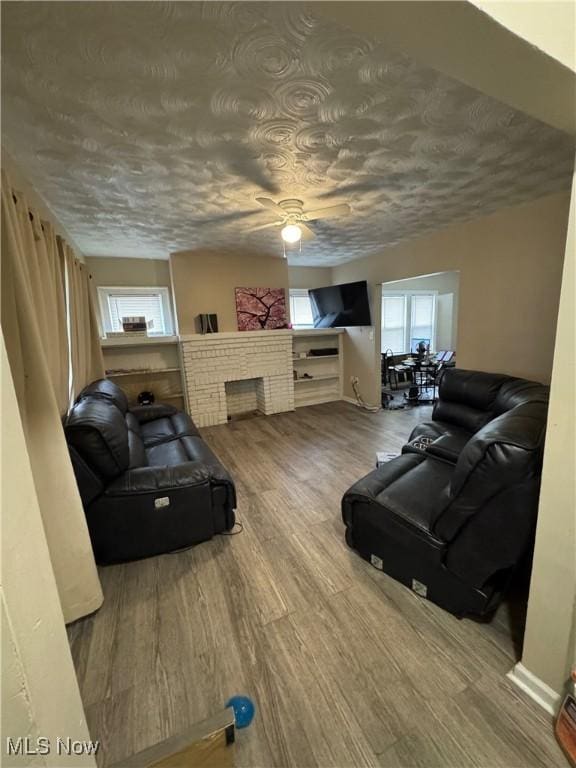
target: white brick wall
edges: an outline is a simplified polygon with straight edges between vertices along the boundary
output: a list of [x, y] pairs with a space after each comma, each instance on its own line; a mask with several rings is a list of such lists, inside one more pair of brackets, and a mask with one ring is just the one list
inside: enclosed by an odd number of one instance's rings
[[[227, 422], [228, 408], [231, 414], [241, 412], [238, 408], [249, 410], [256, 408], [266, 415], [294, 409], [294, 396], [292, 354], [292, 332], [288, 330], [185, 335], [180, 340], [185, 384], [189, 411], [196, 424], [201, 427]], [[226, 382], [241, 382], [256, 379], [255, 385], [245, 385], [235, 389], [229, 385], [229, 406], [227, 402]], [[255, 402], [255, 406], [245, 408], [244, 404]]]

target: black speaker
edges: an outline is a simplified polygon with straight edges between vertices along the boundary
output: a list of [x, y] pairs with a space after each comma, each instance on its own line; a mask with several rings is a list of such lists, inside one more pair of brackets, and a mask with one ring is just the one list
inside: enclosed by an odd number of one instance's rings
[[202, 334], [211, 333], [218, 333], [218, 327], [217, 314], [198, 314], [196, 320], [197, 332]]

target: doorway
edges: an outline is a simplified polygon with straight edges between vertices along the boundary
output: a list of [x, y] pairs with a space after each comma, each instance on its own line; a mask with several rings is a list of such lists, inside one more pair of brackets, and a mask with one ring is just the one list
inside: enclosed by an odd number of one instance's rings
[[380, 348], [381, 364], [381, 384], [382, 406], [387, 407], [396, 407], [434, 403], [437, 395], [437, 374], [443, 367], [456, 364], [457, 327], [459, 292], [459, 271], [448, 271], [383, 283], [381, 294]]

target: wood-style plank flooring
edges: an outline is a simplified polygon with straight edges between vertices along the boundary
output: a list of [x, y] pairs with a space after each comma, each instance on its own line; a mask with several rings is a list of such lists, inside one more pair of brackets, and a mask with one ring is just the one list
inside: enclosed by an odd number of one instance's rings
[[91, 735], [101, 741], [100, 765], [110, 764], [166, 738], [219, 710], [231, 694], [246, 693], [256, 701], [257, 715], [251, 728], [238, 732], [236, 765], [249, 767], [296, 766], [466, 767], [505, 768], [565, 765], [564, 759], [553, 738], [551, 719], [504, 677], [517, 658], [517, 646], [510, 637], [506, 606], [490, 625], [454, 618], [377, 571], [345, 546], [339, 500], [348, 486], [372, 468], [376, 450], [398, 451], [415, 423], [430, 416], [428, 408], [370, 414], [341, 402], [300, 409], [292, 413], [243, 420], [204, 430], [203, 435], [236, 478], [242, 534], [220, 537], [185, 552], [100, 569], [106, 603], [96, 614], [69, 627], [69, 635]]

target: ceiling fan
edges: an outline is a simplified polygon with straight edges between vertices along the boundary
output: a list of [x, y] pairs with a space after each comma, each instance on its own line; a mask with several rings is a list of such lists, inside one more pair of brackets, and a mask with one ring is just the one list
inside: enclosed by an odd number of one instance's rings
[[312, 210], [307, 212], [303, 211], [303, 201], [296, 199], [286, 199], [277, 203], [268, 198], [256, 198], [256, 202], [266, 209], [272, 212], [278, 217], [279, 221], [269, 223], [255, 227], [253, 231], [269, 228], [281, 228], [281, 235], [284, 242], [291, 244], [299, 242], [301, 239], [310, 240], [316, 236], [313, 230], [308, 226], [307, 222], [346, 215], [350, 213], [350, 208], [347, 204], [343, 204]]

